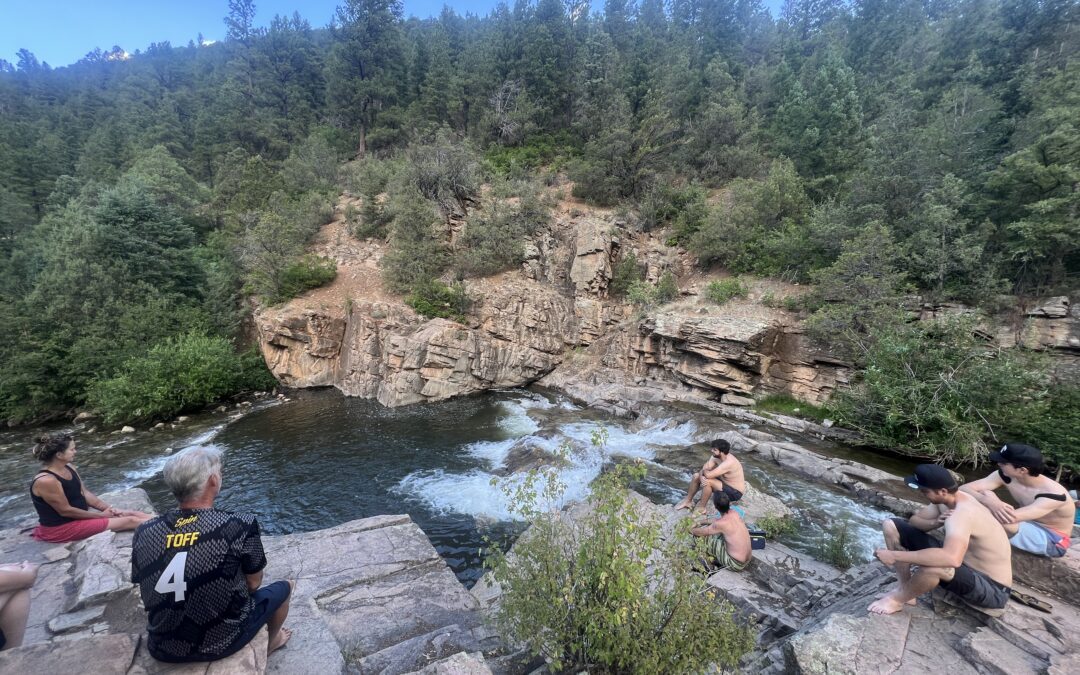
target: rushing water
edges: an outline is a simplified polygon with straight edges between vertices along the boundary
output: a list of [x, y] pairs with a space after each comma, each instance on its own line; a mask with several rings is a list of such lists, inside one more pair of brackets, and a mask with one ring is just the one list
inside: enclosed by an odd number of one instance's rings
[[[640, 489], [656, 501], [673, 502], [679, 499], [692, 472], [708, 454], [700, 443], [724, 424], [713, 417], [679, 415], [679, 419], [620, 420], [578, 407], [560, 397], [519, 390], [426, 405], [392, 409], [329, 391], [299, 392], [291, 402], [262, 402], [247, 411], [199, 415], [173, 429], [123, 436], [80, 433], [77, 462], [90, 487], [98, 492], [138, 485], [146, 489], [159, 511], [172, 503], [159, 474], [170, 451], [201, 444], [220, 448], [224, 453], [222, 508], [255, 512], [266, 534], [308, 531], [378, 514], [409, 513], [464, 582], [471, 583], [482, 573], [480, 551], [486, 539], [503, 540], [519, 531], [502, 488], [491, 480], [514, 481], [521, 470], [546, 459], [562, 445], [573, 448], [558, 474], [567, 487], [564, 500], [581, 498], [605, 464], [632, 459], [646, 462], [650, 472]], [[800, 529], [785, 541], [812, 554], [838, 518], [846, 520], [865, 558], [880, 539], [879, 522], [887, 513], [854, 501], [846, 495], [743, 457], [751, 482], [794, 508]], [[0, 526], [10, 526], [30, 515], [26, 486], [36, 467], [29, 455], [28, 431], [7, 431], [0, 434]], [[590, 439], [602, 426], [607, 431], [607, 445], [598, 449]]]

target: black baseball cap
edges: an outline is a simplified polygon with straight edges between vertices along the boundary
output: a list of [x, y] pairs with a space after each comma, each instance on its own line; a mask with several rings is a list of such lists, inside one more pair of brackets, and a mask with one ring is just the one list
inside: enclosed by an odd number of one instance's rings
[[913, 489], [925, 488], [930, 489], [942, 489], [952, 488], [957, 486], [955, 478], [945, 467], [935, 464], [921, 464], [916, 467], [914, 475], [905, 478], [905, 483]]
[[994, 463], [1008, 463], [1018, 467], [1037, 468], [1041, 469], [1043, 465], [1043, 456], [1037, 448], [1026, 444], [1016, 443], [1007, 443], [998, 450], [989, 453], [989, 460]]

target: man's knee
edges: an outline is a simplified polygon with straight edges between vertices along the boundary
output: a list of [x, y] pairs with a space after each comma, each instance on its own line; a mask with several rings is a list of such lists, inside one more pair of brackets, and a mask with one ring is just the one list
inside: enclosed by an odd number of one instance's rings
[[899, 531], [896, 524], [892, 518], [888, 518], [882, 521], [882, 530], [886, 540], [892, 539], [898, 541], [899, 539]]
[[949, 567], [919, 566], [913, 575], [936, 580], [940, 583], [945, 583], [953, 579], [956, 571], [955, 568]]

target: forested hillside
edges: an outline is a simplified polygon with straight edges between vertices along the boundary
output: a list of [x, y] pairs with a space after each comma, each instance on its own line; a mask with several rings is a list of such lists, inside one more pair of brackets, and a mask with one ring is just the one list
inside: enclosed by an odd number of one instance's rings
[[[153, 45], [143, 53], [96, 50], [71, 67], [52, 69], [24, 49], [15, 64], [0, 63], [0, 417], [25, 422], [90, 402], [125, 409], [128, 417], [181, 408], [257, 382], [266, 376], [251, 359], [218, 348], [220, 381], [182, 401], [164, 401], [183, 364], [158, 365], [147, 354], [180, 354], [200, 340], [236, 344], [250, 293], [273, 303], [333, 277], [332, 264], [303, 256], [304, 244], [327, 218], [341, 187], [366, 197], [362, 213], [351, 214], [357, 236], [387, 236], [395, 250], [384, 270], [391, 285], [424, 306], [425, 297], [454, 302], [460, 288], [440, 282], [512, 267], [520, 254], [502, 243], [527, 236], [544, 218], [534, 182], [565, 174], [577, 198], [625, 209], [638, 229], [670, 228], [670, 245], [684, 247], [708, 266], [816, 284], [814, 324], [865, 362], [878, 334], [896, 334], [893, 311], [904, 294], [992, 307], [1003, 293], [1025, 298], [1076, 289], [1080, 280], [1080, 3], [1068, 0], [789, 0], [776, 20], [756, 0], [608, 0], [597, 14], [582, 0], [504, 3], [483, 18], [446, 10], [436, 19], [406, 18], [395, 0], [346, 0], [330, 27], [313, 27], [294, 14], [256, 29], [254, 1], [222, 2], [229, 39], [215, 44]], [[481, 182], [522, 198], [510, 214], [489, 208], [470, 233], [473, 258], [446, 251], [437, 224], [480, 203]], [[1013, 383], [1040, 389], [1042, 405], [1072, 410], [1055, 384]], [[131, 402], [133, 383], [148, 382], [141, 395], [164, 399], [144, 409]]]

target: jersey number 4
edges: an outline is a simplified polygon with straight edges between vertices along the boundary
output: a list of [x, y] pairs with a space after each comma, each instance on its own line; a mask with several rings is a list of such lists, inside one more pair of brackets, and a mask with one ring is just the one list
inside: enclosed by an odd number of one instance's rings
[[174, 593], [174, 602], [184, 602], [187, 585], [184, 579], [185, 568], [188, 551], [177, 552], [159, 578], [154, 588], [157, 593], [161, 594]]

